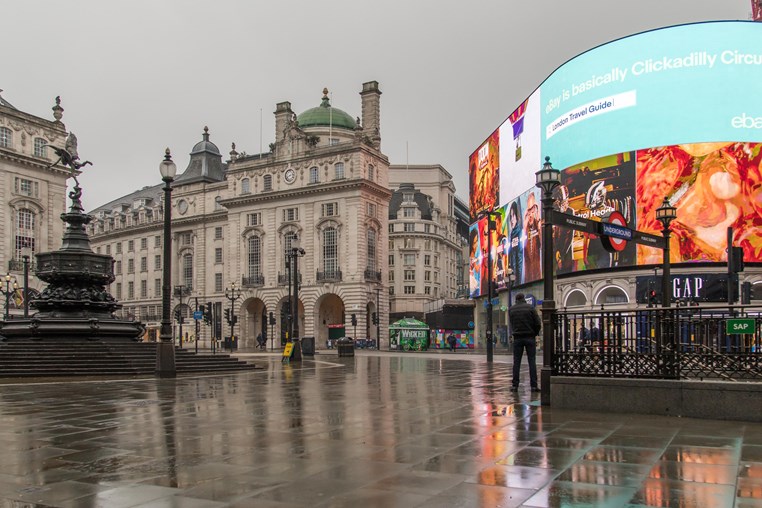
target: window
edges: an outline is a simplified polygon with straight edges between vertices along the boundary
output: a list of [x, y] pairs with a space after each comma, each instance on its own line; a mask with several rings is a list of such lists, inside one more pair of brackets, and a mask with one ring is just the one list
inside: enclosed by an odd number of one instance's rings
[[283, 239], [284, 255], [284, 259], [288, 259], [288, 257], [291, 253], [291, 249], [293, 240], [298, 236], [293, 232], [289, 232], [284, 235]]
[[256, 213], [251, 213], [247, 214], [247, 226], [258, 226], [262, 224], [261, 217], [261, 213], [259, 212], [254, 212]]
[[437, 282], [438, 282], [438, 279], [439, 273], [440, 272], [436, 271], [434, 273], [434, 281]]
[[405, 265], [414, 265], [415, 263], [415, 254], [404, 254], [403, 260]]
[[119, 300], [122, 298], [122, 283], [117, 283], [116, 286], [116, 299]]
[[389, 254], [389, 266], [394, 266], [394, 256], [393, 254]]
[[267, 174], [263, 176], [263, 191], [267, 192], [268, 191], [272, 191], [272, 175], [268, 174]]
[[42, 138], [34, 138], [34, 156], [42, 158], [47, 158], [47, 149], [46, 151], [47, 141]]
[[429, 286], [425, 286], [424, 288], [424, 292], [426, 295], [430, 295], [431, 293], [431, 287]]
[[156, 237], [155, 235], [154, 247], [156, 248], [160, 248], [161, 246], [161, 236], [157, 235]]
[[424, 276], [424, 280], [428, 282], [429, 281], [431, 280], [431, 271], [427, 270], [426, 269]]
[[414, 248], [416, 247], [414, 239], [410, 238], [405, 238], [404, 241], [404, 248]]
[[334, 146], [339, 144], [339, 139], [337, 138], [329, 138], [329, 146]]
[[111, 254], [111, 244], [107, 244], [105, 250], [106, 254], [109, 255]]
[[344, 164], [340, 162], [334, 165], [335, 173], [335, 179], [341, 179], [345, 178], [344, 171]]
[[325, 272], [330, 273], [338, 271], [338, 233], [335, 227], [329, 227], [323, 230], [323, 266]]
[[182, 262], [182, 277], [183, 285], [189, 288], [193, 288], [193, 257], [191, 253], [187, 253], [183, 255]]
[[298, 208], [288, 208], [283, 210], [283, 221], [291, 222], [298, 221], [299, 219]]
[[9, 129], [4, 127], [0, 127], [0, 147], [6, 147], [10, 148], [12, 143], [12, 131]]
[[389, 295], [393, 295], [392, 296], [395, 294], [394, 291], [394, 286], [390, 286], [389, 289]]
[[143, 256], [145, 257], [141, 257], [140, 267], [140, 271], [143, 272], [147, 272], [147, 257]]
[[134, 273], [135, 269], [134, 263], [134, 259], [128, 259], [128, 273], [130, 274]]
[[377, 213], [377, 205], [374, 203], [367, 203], [366, 214], [367, 216], [376, 218]]
[[23, 178], [15, 177], [15, 193], [26, 196], [33, 197], [38, 197], [39, 193], [39, 183], [35, 181]]
[[425, 250], [431, 250], [431, 240], [427, 239], [426, 241], [425, 239], [424, 246]]
[[243, 178], [241, 182], [241, 193], [244, 194], [249, 194], [250, 192], [250, 182], [249, 178]]
[[425, 224], [424, 227], [424, 232], [426, 233], [430, 233], [431, 231], [431, 225], [429, 224]]
[[404, 270], [404, 280], [407, 281], [415, 281], [415, 270]]
[[127, 252], [134, 252], [134, 240], [130, 240], [129, 239], [128, 244]]
[[219, 273], [215, 273], [215, 292], [220, 293], [223, 291], [223, 274]]
[[368, 168], [368, 179], [371, 180], [375, 180], [375, 169], [373, 165], [369, 165]]
[[223, 262], [223, 249], [221, 248], [215, 248], [215, 263], [220, 264]]
[[314, 166], [310, 168], [310, 173], [309, 182], [310, 184], [314, 184], [319, 182], [319, 172], [318, 167]]
[[30, 249], [36, 252], [35, 239], [35, 216], [32, 210], [23, 208], [16, 211], [16, 216], [15, 255], [15, 259], [22, 259], [23, 250]]
[[101, 248], [99, 245], [96, 249], [96, 253], [99, 254], [101, 254]]
[[404, 286], [404, 294], [415, 294], [415, 286]]
[[334, 216], [338, 215], [338, 203], [335, 202], [331, 203], [325, 203], [321, 205], [321, 216], [323, 217]]
[[143, 298], [147, 298], [147, 292], [148, 294], [147, 287], [147, 280], [141, 280], [140, 283], [140, 297]]
[[262, 272], [261, 242], [261, 238], [256, 236], [248, 238], [248, 273], [249, 277], [255, 280], [261, 276]]
[[414, 194], [412, 193], [403, 193], [403, 202], [414, 202]]
[[179, 234], [180, 241], [181, 245], [191, 245], [192, 243], [192, 233], [190, 232], [184, 232]]
[[375, 229], [369, 229], [367, 232], [367, 263], [368, 269], [375, 272], [377, 269], [377, 237]]
[[424, 255], [424, 265], [426, 266], [430, 266], [431, 264], [431, 256], [429, 255]]
[[404, 226], [404, 232], [414, 232], [415, 230], [415, 224], [413, 223], [405, 223]]
[[391, 222], [388, 226], [389, 233], [393, 233], [394, 231], [394, 224], [391, 224]]
[[122, 273], [122, 261], [120, 260], [115, 262], [115, 274], [117, 275], [121, 275]]
[[155, 255], [154, 271], [155, 270], [160, 270], [162, 269], [161, 256], [162, 255]]
[[394, 271], [389, 271], [388, 280], [391, 282], [395, 281], [394, 280]]
[[161, 279], [155, 279], [154, 284], [154, 298], [158, 298], [162, 296], [162, 288]]
[[121, 254], [122, 252], [122, 243], [120, 242], [119, 241], [116, 245], [116, 254]]
[[130, 300], [134, 299], [134, 282], [130, 281], [129, 283], [128, 281], [128, 290], [127, 299]]
[[414, 218], [415, 216], [415, 208], [411, 207], [407, 207], [403, 209], [403, 217], [408, 218]]

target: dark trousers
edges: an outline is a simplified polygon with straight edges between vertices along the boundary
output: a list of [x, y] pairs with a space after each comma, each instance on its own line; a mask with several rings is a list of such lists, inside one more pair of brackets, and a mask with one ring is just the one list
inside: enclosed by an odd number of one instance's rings
[[513, 350], [513, 376], [512, 385], [517, 388], [520, 381], [520, 375], [521, 363], [524, 351], [526, 350], [527, 357], [529, 365], [530, 379], [530, 384], [532, 388], [538, 387], [536, 363], [536, 342], [535, 337], [514, 337]]

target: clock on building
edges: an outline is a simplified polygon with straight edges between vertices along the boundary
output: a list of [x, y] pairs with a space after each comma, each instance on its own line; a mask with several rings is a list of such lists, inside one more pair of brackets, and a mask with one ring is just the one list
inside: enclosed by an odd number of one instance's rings
[[287, 168], [284, 174], [284, 178], [286, 182], [286, 183], [290, 184], [294, 182], [296, 178], [296, 173], [294, 169], [292, 168]]

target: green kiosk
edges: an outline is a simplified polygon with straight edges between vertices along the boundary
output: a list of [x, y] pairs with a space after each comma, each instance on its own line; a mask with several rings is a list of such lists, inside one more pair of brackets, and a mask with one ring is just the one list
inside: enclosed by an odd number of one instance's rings
[[412, 351], [410, 350], [422, 351], [428, 349], [430, 331], [427, 324], [413, 318], [404, 318], [390, 325], [390, 349], [397, 350]]

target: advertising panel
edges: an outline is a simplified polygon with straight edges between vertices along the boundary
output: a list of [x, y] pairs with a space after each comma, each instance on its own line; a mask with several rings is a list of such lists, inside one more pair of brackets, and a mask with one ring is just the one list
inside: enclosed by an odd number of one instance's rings
[[499, 128], [470, 156], [469, 163], [469, 209], [472, 220], [476, 218], [481, 211], [492, 210], [498, 205], [499, 193], [499, 135]]
[[[539, 232], [539, 190], [534, 187], [535, 173], [542, 165], [543, 156], [549, 156], [555, 168], [562, 170], [562, 183], [554, 197], [556, 211], [660, 235], [661, 227], [654, 215], [665, 196], [678, 211], [678, 218], [672, 225], [671, 262], [724, 262], [727, 227], [734, 227], [734, 243], [743, 247], [746, 261], [762, 262], [762, 107], [757, 88], [762, 79], [762, 24], [738, 21], [691, 24], [651, 31], [620, 39], [593, 49], [563, 64], [499, 126], [498, 147], [488, 152], [499, 154], [499, 202], [505, 218], [493, 259], [496, 282], [506, 255], [520, 285], [540, 279], [540, 246], [534, 242], [535, 230]], [[553, 253], [557, 273], [661, 263], [661, 250], [622, 241], [604, 247], [597, 235], [555, 227]], [[486, 247], [481, 248], [478, 261], [485, 274]], [[536, 222], [528, 208], [538, 205]], [[486, 288], [486, 281], [479, 280], [479, 289]]]

